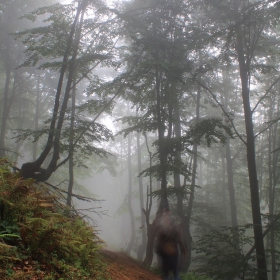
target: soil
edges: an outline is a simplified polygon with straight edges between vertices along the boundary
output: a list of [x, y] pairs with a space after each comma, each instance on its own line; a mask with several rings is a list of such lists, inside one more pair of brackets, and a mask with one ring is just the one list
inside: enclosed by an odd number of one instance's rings
[[143, 266], [139, 262], [122, 252], [116, 252], [110, 251], [104, 248], [101, 252], [104, 256], [106, 261], [108, 265], [108, 270], [110, 275], [113, 280], [160, 280], [161, 278], [160, 276], [155, 274]]

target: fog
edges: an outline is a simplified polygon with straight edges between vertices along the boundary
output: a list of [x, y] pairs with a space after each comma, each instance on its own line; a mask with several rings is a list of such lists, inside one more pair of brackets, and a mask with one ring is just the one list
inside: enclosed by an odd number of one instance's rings
[[179, 222], [186, 254], [180, 265], [183, 272], [196, 271], [214, 279], [278, 279], [280, 242], [279, 227], [279, 152], [280, 148], [279, 135], [279, 20], [280, 16], [279, 1], [169, 1], [165, 0], [97, 1], [27, 1], [17, 0], [0, 3], [0, 112], [1, 116], [0, 145], [0, 156], [9, 158], [20, 171], [23, 177], [49, 183], [62, 191], [69, 209], [76, 210], [96, 230], [106, 246], [112, 250], [125, 252], [147, 266], [157, 265], [154, 247], [155, 233], [158, 219], [164, 214], [166, 204]]

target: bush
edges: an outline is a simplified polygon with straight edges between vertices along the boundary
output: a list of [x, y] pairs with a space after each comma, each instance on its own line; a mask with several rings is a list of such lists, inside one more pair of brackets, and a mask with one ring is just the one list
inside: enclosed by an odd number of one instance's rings
[[196, 253], [198, 253], [194, 260], [198, 266], [198, 271], [205, 273], [216, 279], [232, 279], [236, 278], [244, 280], [245, 279], [256, 279], [257, 275], [257, 270], [255, 266], [255, 255], [246, 256], [246, 251], [243, 249], [254, 242], [250, 233], [253, 225], [244, 225], [246, 226], [234, 227], [222, 227], [218, 229], [210, 229], [203, 235], [199, 236], [195, 244]]

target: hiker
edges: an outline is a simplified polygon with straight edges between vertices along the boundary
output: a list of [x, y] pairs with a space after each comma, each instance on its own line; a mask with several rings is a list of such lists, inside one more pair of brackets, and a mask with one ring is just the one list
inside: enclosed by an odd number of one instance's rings
[[156, 246], [156, 252], [158, 256], [161, 263], [162, 271], [164, 280], [169, 280], [169, 273], [172, 272], [175, 280], [179, 280], [179, 269], [180, 257], [181, 255], [185, 256], [185, 248], [183, 244], [182, 231], [178, 221], [172, 216], [167, 205], [167, 207], [163, 207], [163, 212], [162, 216], [158, 218], [155, 228]]

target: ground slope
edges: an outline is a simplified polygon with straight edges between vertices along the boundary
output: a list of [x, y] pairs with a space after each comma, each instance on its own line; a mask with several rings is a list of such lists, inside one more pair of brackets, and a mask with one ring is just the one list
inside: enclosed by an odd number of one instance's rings
[[160, 276], [157, 275], [140, 264], [140, 263], [126, 255], [125, 253], [119, 252], [115, 252], [104, 249], [101, 252], [105, 259], [108, 265], [108, 270], [110, 275], [113, 280], [161, 280]]

